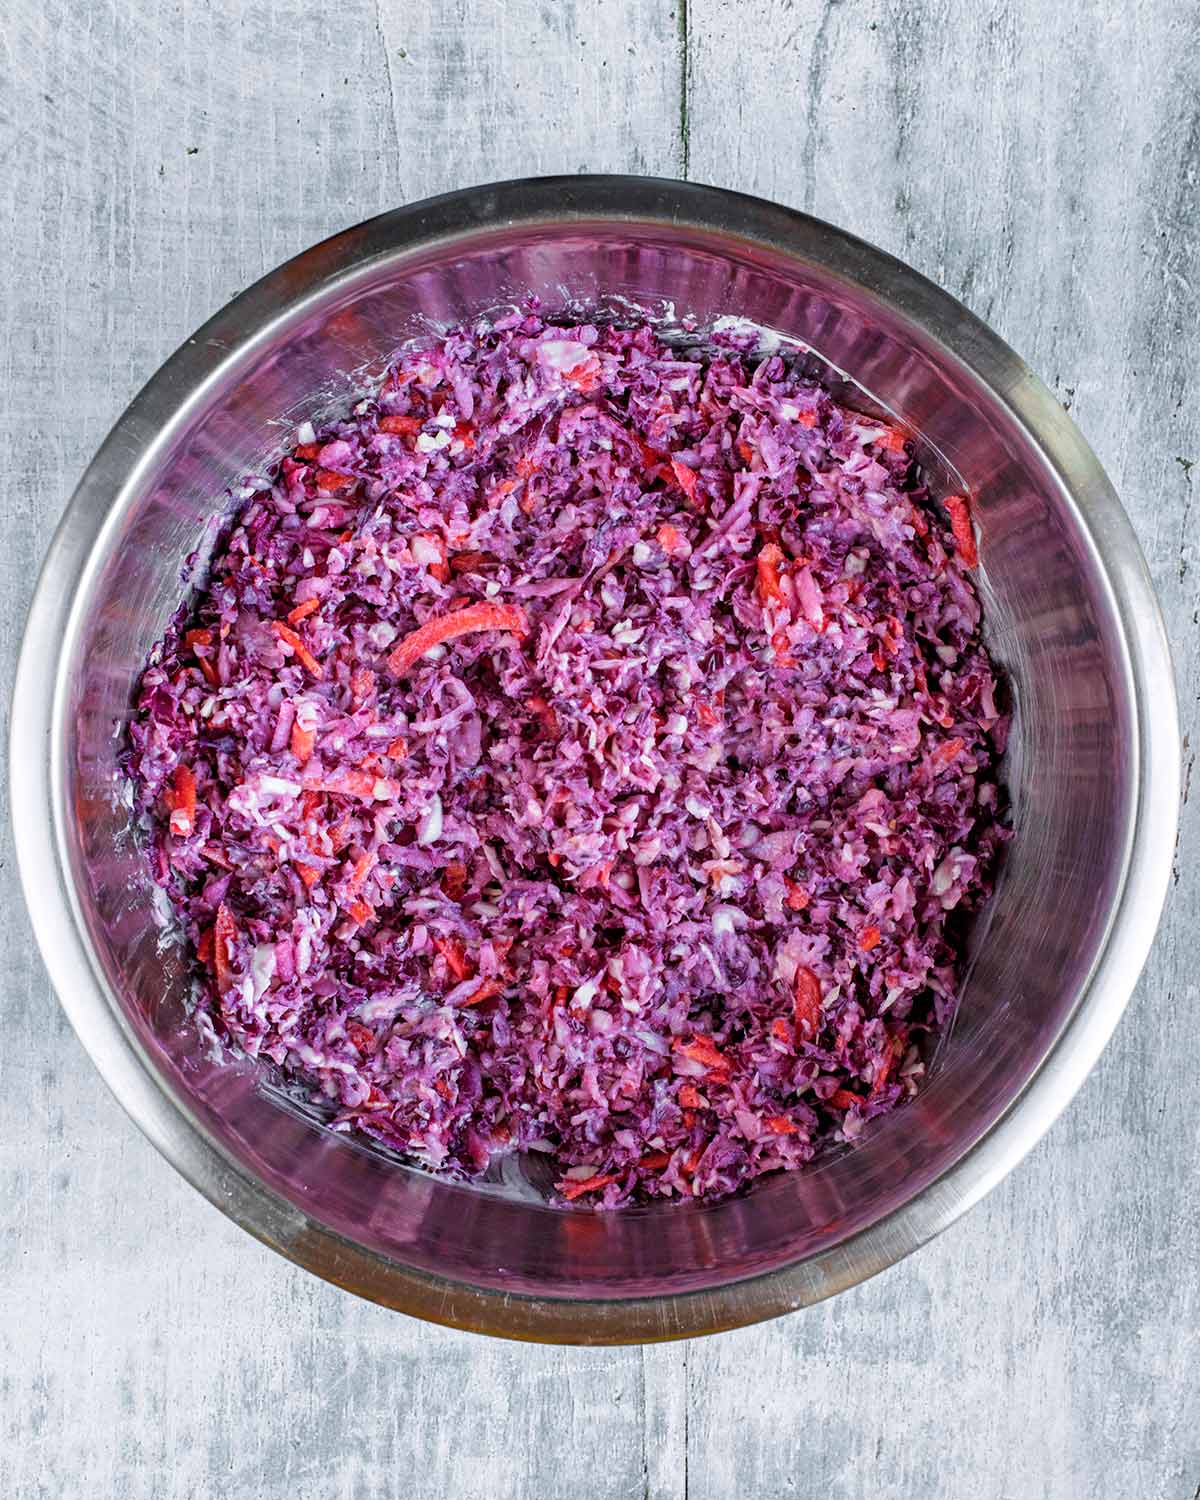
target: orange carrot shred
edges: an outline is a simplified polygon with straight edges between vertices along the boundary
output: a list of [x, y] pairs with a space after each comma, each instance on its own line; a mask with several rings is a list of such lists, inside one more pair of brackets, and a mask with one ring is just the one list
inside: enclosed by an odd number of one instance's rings
[[689, 501], [694, 501], [698, 480], [697, 472], [677, 459], [673, 458], [669, 461], [671, 469], [677, 482]]
[[290, 647], [299, 662], [316, 678], [320, 678], [323, 674], [321, 665], [307, 648], [295, 630], [283, 622], [271, 621], [271, 628], [279, 640]]
[[784, 601], [784, 595], [780, 583], [780, 566], [784, 559], [781, 549], [774, 543], [768, 543], [760, 552], [756, 561], [758, 587], [763, 603], [780, 603]]
[[931, 765], [942, 766], [955, 759], [964, 747], [964, 740], [958, 736], [938, 745], [931, 753], [929, 759]]
[[376, 863], [376, 855], [367, 851], [356, 860], [346, 887], [347, 894], [354, 895], [359, 891]]
[[463, 1008], [475, 1006], [500, 993], [504, 987], [503, 981], [496, 977], [490, 977], [481, 981], [474, 991], [464, 999], [458, 1002], [458, 1007]]
[[460, 940], [456, 936], [443, 937], [435, 935], [430, 938], [434, 946], [444, 959], [455, 980], [459, 982], [469, 977], [474, 971], [474, 967], [466, 956]]
[[347, 1022], [345, 1027], [347, 1038], [360, 1054], [364, 1055], [371, 1051], [374, 1045], [375, 1037], [370, 1028], [361, 1022], [352, 1019]]
[[806, 889], [798, 883], [785, 876], [784, 880], [787, 888], [787, 895], [784, 902], [792, 911], [804, 911], [809, 905], [811, 899]]
[[656, 540], [663, 551], [670, 555], [677, 549], [683, 539], [682, 532], [674, 525], [670, 523], [664, 523], [657, 529]]
[[401, 640], [388, 657], [387, 664], [390, 671], [398, 676], [408, 671], [417, 660], [437, 645], [468, 633], [486, 630], [502, 630], [522, 637], [529, 629], [524, 611], [518, 606], [479, 602], [452, 613], [435, 617], [427, 621]]
[[711, 1037], [698, 1032], [689, 1043], [679, 1038], [675, 1039], [674, 1046], [691, 1060], [699, 1063], [714, 1073], [728, 1073], [731, 1067], [730, 1062], [716, 1046]]
[[701, 700], [696, 702], [696, 715], [701, 726], [709, 728], [714, 727], [720, 722], [718, 716], [710, 705]]
[[290, 738], [290, 745], [292, 753], [300, 764], [304, 765], [312, 755], [316, 739], [316, 730], [312, 728], [308, 729], [303, 728], [299, 723], [293, 723]]
[[390, 434], [411, 436], [420, 431], [422, 424], [417, 417], [406, 415], [393, 415], [389, 414], [382, 417], [379, 423], [379, 431]]
[[797, 1041], [805, 1041], [815, 1037], [821, 1025], [822, 1004], [822, 994], [819, 981], [812, 969], [805, 966], [797, 966], [794, 982], [794, 1021]]
[[320, 469], [316, 471], [316, 482], [319, 491], [324, 494], [333, 494], [351, 486], [356, 482], [353, 476], [342, 474], [332, 470]]
[[293, 627], [320, 608], [320, 600], [314, 597], [304, 601], [291, 610], [286, 617], [288, 621]]
[[213, 927], [212, 962], [218, 992], [222, 994], [228, 989], [232, 978], [233, 950], [237, 935], [236, 925], [226, 905], [222, 902], [218, 907]]
[[189, 766], [181, 764], [175, 770], [171, 785], [164, 793], [164, 802], [170, 815], [169, 824], [171, 833], [180, 837], [189, 837], [194, 829], [197, 800], [195, 775]]
[[671, 1152], [661, 1150], [647, 1153], [642, 1156], [637, 1163], [639, 1167], [646, 1170], [660, 1170], [669, 1165], [672, 1158]]
[[557, 1189], [568, 1201], [572, 1201], [584, 1194], [600, 1190], [617, 1179], [616, 1174], [606, 1173], [594, 1175], [586, 1179], [578, 1180], [565, 1179], [556, 1184]]
[[876, 926], [870, 925], [863, 928], [859, 935], [859, 946], [862, 951], [869, 952], [877, 946], [881, 940], [880, 929]]
[[950, 517], [952, 531], [957, 551], [964, 565], [969, 568], [977, 567], [979, 559], [972, 523], [969, 502], [966, 497], [959, 495], [946, 496], [943, 503]]

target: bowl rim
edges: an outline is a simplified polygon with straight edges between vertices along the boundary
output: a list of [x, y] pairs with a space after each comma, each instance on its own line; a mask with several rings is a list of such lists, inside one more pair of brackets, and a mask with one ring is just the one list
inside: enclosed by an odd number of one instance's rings
[[[10, 724], [10, 784], [14, 838], [25, 897], [45, 965], [71, 1024], [117, 1100], [166, 1159], [211, 1202], [258, 1239], [324, 1279], [391, 1308], [448, 1326], [513, 1338], [560, 1343], [619, 1344], [693, 1336], [745, 1325], [820, 1301], [888, 1267], [942, 1231], [1003, 1178], [1045, 1133], [1082, 1084], [1119, 1020], [1148, 954], [1169, 885], [1178, 815], [1180, 760], [1174, 674], [1159, 605], [1133, 529], [1097, 459], [1053, 395], [1000, 338], [949, 294], [887, 253], [819, 219], [748, 195], [688, 182], [611, 174], [518, 179], [450, 192], [381, 214], [299, 253], [232, 300], [165, 361], [120, 416], [81, 479], [53, 537], [32, 601], [15, 679]], [[73, 887], [64, 839], [61, 771], [64, 675], [91, 566], [128, 493], [205, 398], [207, 390], [283, 322], [384, 263], [455, 239], [586, 222], [625, 223], [719, 234], [786, 256], [875, 296], [987, 385], [1074, 508], [1098, 560], [1120, 625], [1132, 727], [1129, 771], [1133, 812], [1123, 875], [1094, 967], [1059, 1035], [1005, 1112], [944, 1174], [874, 1224], [815, 1256], [712, 1289], [612, 1300], [505, 1293], [407, 1268], [326, 1228], [258, 1179], [213, 1140], [159, 1074], [114, 1003], [93, 957]]]

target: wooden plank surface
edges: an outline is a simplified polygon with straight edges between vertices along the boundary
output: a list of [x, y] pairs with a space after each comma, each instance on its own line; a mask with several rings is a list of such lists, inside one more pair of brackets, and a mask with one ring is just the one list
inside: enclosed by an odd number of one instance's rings
[[[1185, 731], [1197, 742], [1197, 487], [1200, 483], [1200, 14], [1190, 0], [1048, 6], [1041, 0], [795, 0], [576, 0], [572, 3], [246, 0], [164, 7], [151, 0], [7, 0], [0, 24], [0, 428], [9, 461], [0, 466], [0, 658], [9, 677], [34, 575], [69, 490], [112, 419], [165, 354], [237, 290], [296, 249], [384, 207], [472, 182], [545, 171], [616, 170], [689, 175], [806, 207], [896, 252], [962, 298], [1022, 351], [1071, 408], [1123, 495], [1146, 549], [1177, 653]], [[225, 1221], [164, 1165], [111, 1100], [63, 1021], [33, 947], [3, 831], [0, 1162], [5, 1193], [0, 1312], [0, 1495], [362, 1500], [366, 1497], [859, 1497], [1033, 1500], [1115, 1495], [1192, 1500], [1200, 1483], [1197, 1014], [1198, 823], [1185, 806], [1176, 889], [1151, 963], [1112, 1046], [1067, 1115], [1010, 1180], [938, 1242], [892, 1271], [812, 1312], [716, 1339], [642, 1351], [549, 1350], [504, 1345], [413, 1323], [354, 1300], [288, 1266]]]

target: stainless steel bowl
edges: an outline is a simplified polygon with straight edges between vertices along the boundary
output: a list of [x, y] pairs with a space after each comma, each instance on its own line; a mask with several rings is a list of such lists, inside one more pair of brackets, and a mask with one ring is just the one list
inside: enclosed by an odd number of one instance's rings
[[[76, 1030], [120, 1102], [165, 1155], [209, 1199], [259, 1238], [331, 1282], [434, 1321], [511, 1336], [575, 1342], [644, 1341], [737, 1326], [811, 1303], [877, 1272], [941, 1230], [1014, 1167], [1072, 1097], [1114, 1028], [1146, 957], [1168, 882], [1176, 820], [1179, 746], [1171, 667], [1158, 609], [1134, 535], [1100, 466], [1056, 401], [1013, 353], [961, 305], [897, 261], [826, 224], [757, 200], [687, 184], [618, 176], [521, 181], [448, 195], [378, 217], [297, 257], [230, 303], [161, 368], [122, 416], [80, 484], [53, 543], [34, 601], [19, 669], [12, 721], [12, 804], [22, 876], [45, 962]], [[556, 1210], [504, 1184], [480, 1189], [433, 1179], [322, 1129], [261, 1088], [254, 1070], [207, 1058], [185, 1011], [185, 961], [152, 918], [153, 895], [115, 787], [118, 735], [140, 665], [178, 599], [180, 569], [225, 487], [269, 458], [296, 422], [335, 408], [405, 337], [518, 299], [533, 290], [551, 306], [672, 302], [680, 316], [740, 315], [800, 339], [922, 434], [933, 463], [959, 473], [977, 498], [992, 646], [1009, 668], [1020, 712], [1008, 769], [1018, 832], [970, 969], [958, 1020], [919, 1099], [805, 1173], [764, 1180], [732, 1201], [597, 1214]]]

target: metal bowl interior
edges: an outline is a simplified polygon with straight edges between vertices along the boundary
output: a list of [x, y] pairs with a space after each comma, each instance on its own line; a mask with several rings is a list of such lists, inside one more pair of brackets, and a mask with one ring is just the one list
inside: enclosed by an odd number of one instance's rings
[[[735, 194], [643, 179], [587, 178], [516, 183], [449, 196], [381, 217], [299, 256], [237, 299], [170, 360], [129, 407], [83, 480], [51, 550], [28, 628], [13, 717], [13, 805], [23, 876], [43, 952], [73, 1023], [122, 1103], [176, 1166], [239, 1223], [322, 1276], [401, 1310], [498, 1334], [586, 1342], [653, 1339], [741, 1324], [817, 1300], [887, 1265], [943, 1227], [1013, 1166], [1070, 1098], [1114, 1027], [1145, 956], [1166, 888], [1174, 830], [1178, 748], [1170, 665], [1156, 606], [1136, 544], [1103, 472], [1055, 401], [1004, 344], [958, 304], [899, 263], [824, 224]], [[959, 1016], [920, 1098], [803, 1173], [764, 1180], [731, 1201], [597, 1215], [548, 1207], [515, 1172], [478, 1188], [435, 1179], [324, 1129], [266, 1087], [255, 1069], [206, 1057], [187, 1014], [185, 957], [154, 920], [155, 899], [117, 787], [119, 733], [141, 663], [179, 600], [181, 567], [227, 487], [269, 460], [298, 422], [338, 408], [403, 340], [518, 300], [532, 292], [554, 307], [672, 307], [704, 324], [733, 313], [802, 341], [918, 432], [932, 461], [970, 486], [981, 527], [991, 646], [1007, 667], [1020, 713], [1007, 771], [1018, 827], [995, 899], [975, 937]]]

